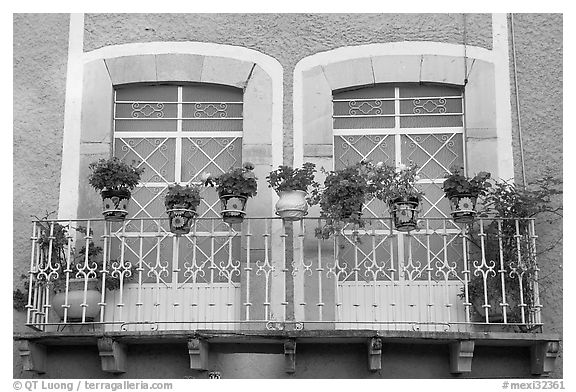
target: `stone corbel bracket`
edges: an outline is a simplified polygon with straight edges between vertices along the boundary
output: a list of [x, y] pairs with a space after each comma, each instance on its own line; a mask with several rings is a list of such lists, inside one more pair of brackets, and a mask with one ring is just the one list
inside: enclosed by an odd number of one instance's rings
[[102, 370], [105, 372], [114, 373], [122, 373], [126, 372], [126, 346], [123, 344], [108, 337], [102, 337], [104, 338], [99, 338], [97, 344], [101, 361]]
[[284, 342], [285, 369], [286, 373], [290, 373], [291, 374], [296, 372], [296, 339], [289, 339]]
[[33, 371], [37, 373], [46, 373], [46, 347], [41, 344], [32, 342], [28, 340], [21, 340], [19, 343], [19, 353], [23, 361], [23, 370], [29, 371]]
[[197, 370], [208, 370], [208, 360], [209, 344], [205, 340], [197, 338], [192, 338], [188, 340], [188, 350], [190, 358], [190, 369]]
[[554, 368], [555, 361], [559, 353], [560, 349], [559, 341], [549, 341], [547, 342], [539, 342], [531, 346], [531, 373], [534, 375], [542, 375], [547, 376]]
[[450, 372], [457, 374], [466, 373], [470, 373], [472, 366], [472, 362], [474, 351], [475, 342], [472, 340], [461, 340], [450, 344]]
[[377, 371], [382, 369], [382, 343], [381, 339], [377, 338], [370, 338], [367, 343], [368, 347], [368, 362], [369, 370], [373, 372]]

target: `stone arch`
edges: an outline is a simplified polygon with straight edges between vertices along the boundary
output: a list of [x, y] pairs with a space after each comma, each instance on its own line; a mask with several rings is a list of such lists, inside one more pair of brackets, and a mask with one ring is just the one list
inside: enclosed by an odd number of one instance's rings
[[[432, 42], [396, 42], [340, 48], [303, 58], [296, 66], [294, 73], [294, 161], [296, 166], [308, 160], [326, 168], [332, 167], [333, 142], [332, 107], [331, 92], [344, 88], [359, 86], [369, 86], [381, 83], [426, 82], [464, 86], [466, 129], [465, 137], [468, 154], [468, 168], [471, 173], [486, 170], [497, 176], [510, 177], [512, 172], [512, 148], [510, 141], [511, 126], [504, 127], [498, 124], [498, 115], [503, 116], [507, 111], [497, 109], [499, 88], [496, 84], [497, 67], [503, 66], [494, 52], [483, 48]], [[509, 162], [511, 166], [503, 168], [502, 161]], [[500, 87], [508, 89], [509, 85]]]
[[[81, 99], [72, 110], [80, 112], [80, 142], [78, 146], [65, 147], [62, 154], [76, 155], [78, 159], [71, 159], [79, 165], [78, 189], [69, 191], [62, 189], [61, 197], [75, 199], [68, 203], [61, 201], [61, 205], [74, 205], [77, 217], [97, 217], [100, 209], [98, 197], [87, 183], [88, 164], [98, 158], [110, 156], [112, 144], [113, 91], [115, 86], [126, 84], [166, 82], [213, 83], [241, 88], [244, 92], [243, 158], [254, 163], [256, 173], [263, 188], [266, 175], [272, 167], [282, 164], [282, 67], [275, 59], [253, 50], [226, 45], [188, 42], [161, 42], [156, 43], [116, 45], [102, 48], [82, 54], [82, 90]], [[266, 216], [272, 214], [275, 195], [261, 191], [257, 196], [258, 200], [251, 204], [255, 215]]]

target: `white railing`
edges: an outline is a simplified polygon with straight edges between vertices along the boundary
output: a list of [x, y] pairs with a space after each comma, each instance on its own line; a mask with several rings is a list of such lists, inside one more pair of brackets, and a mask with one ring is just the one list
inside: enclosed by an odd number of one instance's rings
[[343, 227], [327, 240], [315, 238], [315, 230], [326, 223], [320, 218], [309, 218], [293, 223], [284, 223], [276, 218], [247, 218], [243, 224], [230, 226], [217, 219], [197, 219], [188, 235], [176, 236], [169, 232], [167, 218], [129, 219], [122, 223], [106, 222], [101, 219], [33, 222], [27, 313], [27, 325], [46, 332], [74, 324], [89, 325], [109, 330], [281, 329], [285, 328], [468, 331], [480, 327], [509, 325], [523, 332], [541, 325], [534, 220], [512, 219], [480, 219], [469, 225], [458, 225], [447, 219], [420, 219], [419, 230], [404, 234], [391, 229], [389, 218], [367, 219], [364, 227]]

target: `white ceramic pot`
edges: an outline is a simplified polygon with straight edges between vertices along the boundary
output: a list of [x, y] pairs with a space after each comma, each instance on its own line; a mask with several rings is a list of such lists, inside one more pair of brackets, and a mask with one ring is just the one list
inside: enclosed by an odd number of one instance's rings
[[290, 221], [297, 221], [302, 219], [307, 213], [308, 209], [308, 205], [306, 198], [307, 192], [299, 190], [295, 190], [293, 191], [281, 191], [279, 195], [279, 199], [276, 205], [276, 212], [283, 220]]
[[[75, 279], [69, 279], [68, 302], [69, 306], [67, 316], [67, 321], [76, 322], [81, 321], [82, 317], [84, 298], [84, 279]], [[88, 288], [86, 292], [86, 306], [85, 321], [94, 321], [100, 312], [100, 306], [98, 305], [101, 300], [101, 293], [97, 288], [98, 279], [88, 279]], [[52, 307], [62, 321], [64, 318], [64, 308], [62, 307], [66, 302], [65, 292], [60, 292], [55, 294], [51, 302]]]

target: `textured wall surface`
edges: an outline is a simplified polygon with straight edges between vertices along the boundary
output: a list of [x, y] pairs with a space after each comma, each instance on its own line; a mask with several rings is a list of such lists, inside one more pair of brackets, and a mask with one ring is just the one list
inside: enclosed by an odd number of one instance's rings
[[[561, 14], [514, 14], [513, 20], [521, 126], [527, 183], [532, 184], [547, 173], [561, 179], [563, 175], [562, 167], [563, 159], [562, 145], [563, 135], [562, 121], [563, 111], [562, 69], [563, 65], [563, 19]], [[541, 295], [544, 308], [543, 314], [546, 332], [562, 333], [562, 301], [557, 300], [563, 297], [562, 281], [562, 219], [557, 220], [554, 224], [547, 224], [545, 219], [539, 219], [537, 228], [539, 256], [539, 265], [541, 269]], [[518, 120], [513, 76], [514, 68], [512, 64], [511, 68], [514, 134], [513, 139], [516, 183], [522, 183], [522, 173]], [[560, 357], [558, 361], [555, 376], [561, 377], [562, 362]], [[558, 197], [553, 205], [560, 206], [563, 201]], [[544, 218], [558, 218], [553, 215]], [[512, 49], [510, 55], [512, 63]]]
[[403, 41], [432, 41], [462, 44], [466, 38], [466, 43], [490, 49], [492, 41], [491, 26], [491, 14], [468, 14], [465, 29], [462, 14], [132, 14], [126, 15], [86, 14], [85, 50], [89, 51], [109, 45], [138, 42], [171, 41], [187, 41], [208, 42], [240, 46], [256, 50], [276, 58], [284, 68], [284, 157], [286, 163], [291, 163], [292, 155], [292, 91], [294, 67], [302, 58], [339, 47], [375, 43]]
[[28, 271], [30, 259], [30, 237], [32, 230], [30, 221], [32, 215], [41, 216], [48, 212], [57, 210], [58, 204], [63, 129], [69, 17], [67, 14], [14, 14], [13, 59], [14, 72], [13, 111], [14, 118], [13, 141], [13, 210], [14, 282], [19, 283], [21, 274]]

